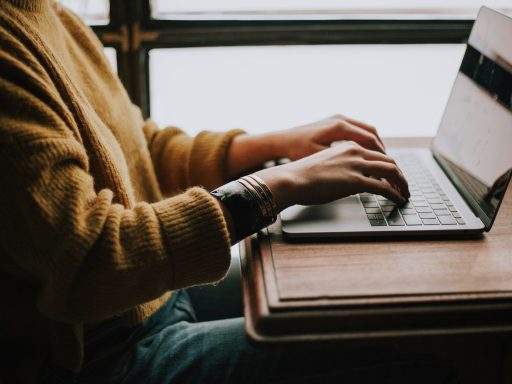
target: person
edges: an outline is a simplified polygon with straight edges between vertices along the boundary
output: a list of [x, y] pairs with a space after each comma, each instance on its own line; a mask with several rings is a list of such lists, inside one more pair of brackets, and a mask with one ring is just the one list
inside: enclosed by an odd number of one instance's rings
[[[255, 346], [245, 339], [242, 317], [199, 322], [186, 287], [220, 281], [230, 265], [230, 245], [273, 221], [279, 211], [293, 204], [319, 204], [359, 192], [374, 192], [401, 204], [409, 195], [406, 181], [372, 126], [339, 115], [297, 128], [253, 136], [236, 129], [226, 133], [203, 132], [192, 138], [173, 126], [161, 130], [150, 120], [144, 120], [103, 56], [101, 43], [76, 15], [52, 0], [5, 0], [0, 3], [0, 293], [2, 302], [0, 336], [6, 357], [1, 365], [5, 376], [19, 371], [24, 382], [136, 383], [313, 382], [453, 382], [455, 375], [451, 368], [436, 359], [406, 355], [392, 348], [322, 348], [318, 350], [282, 347], [274, 349]], [[250, 170], [274, 158], [290, 158], [290, 163], [246, 174]]]

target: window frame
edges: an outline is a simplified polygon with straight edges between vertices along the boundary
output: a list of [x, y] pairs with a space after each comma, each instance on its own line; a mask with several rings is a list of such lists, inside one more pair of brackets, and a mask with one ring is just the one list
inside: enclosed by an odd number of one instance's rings
[[93, 26], [101, 41], [107, 46], [116, 48], [119, 75], [134, 103], [140, 106], [146, 118], [150, 114], [149, 66], [149, 51], [153, 49], [169, 48], [231, 46], [334, 44], [436, 44], [465, 43], [469, 36], [474, 20], [462, 19], [408, 19], [392, 20], [387, 19], [291, 20], [160, 20], [152, 19], [150, 0], [110, 0], [110, 23], [105, 26]]

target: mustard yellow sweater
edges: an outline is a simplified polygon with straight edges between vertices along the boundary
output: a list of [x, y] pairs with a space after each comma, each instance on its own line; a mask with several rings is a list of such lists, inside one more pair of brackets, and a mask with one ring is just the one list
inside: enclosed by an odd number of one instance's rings
[[27, 346], [27, 351], [40, 350], [51, 352], [56, 363], [75, 371], [79, 370], [83, 359], [83, 327], [119, 315], [128, 327], [140, 322], [156, 311], [169, 296], [172, 289], [218, 280], [226, 273], [230, 262], [230, 245], [225, 221], [219, 208], [207, 191], [226, 182], [224, 171], [226, 154], [231, 140], [240, 130], [223, 134], [204, 132], [192, 139], [176, 128], [159, 129], [150, 121], [144, 121], [138, 108], [133, 106], [119, 80], [112, 73], [95, 36], [74, 14], [50, 0], [0, 0], [0, 342]]

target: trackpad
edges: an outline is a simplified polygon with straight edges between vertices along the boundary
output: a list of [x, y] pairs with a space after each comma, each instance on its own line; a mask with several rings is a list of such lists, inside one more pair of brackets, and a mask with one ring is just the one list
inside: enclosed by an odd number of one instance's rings
[[338, 200], [328, 204], [313, 206], [294, 206], [287, 209], [281, 213], [281, 217], [283, 225], [283, 231], [288, 232], [330, 232], [333, 230], [350, 227], [359, 226], [363, 223], [368, 224], [361, 203], [356, 195]]

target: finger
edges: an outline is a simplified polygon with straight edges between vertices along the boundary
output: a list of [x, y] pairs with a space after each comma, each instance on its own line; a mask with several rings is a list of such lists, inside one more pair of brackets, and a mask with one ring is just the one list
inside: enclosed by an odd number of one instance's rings
[[347, 122], [340, 122], [340, 135], [339, 139], [351, 140], [357, 143], [363, 147], [368, 149], [384, 153], [385, 151], [384, 147], [381, 143], [376, 136], [365, 130], [357, 126], [351, 124]]
[[389, 163], [396, 164], [395, 160], [393, 158], [386, 154], [379, 152], [366, 149], [362, 148], [361, 153], [362, 157], [366, 160], [377, 161], [383, 161]]
[[359, 127], [367, 131], [372, 134], [376, 137], [383, 147], [385, 147], [383, 142], [378, 133], [377, 129], [373, 126], [369, 124], [362, 122], [358, 120], [349, 118], [345, 118], [345, 120], [351, 124]]
[[293, 161], [298, 160], [306, 156], [308, 156], [324, 150], [330, 147], [324, 145], [315, 143], [311, 143], [307, 150], [307, 153], [305, 154], [294, 155], [294, 152], [290, 153], [289, 158], [289, 160]]
[[410, 196], [408, 184], [403, 174], [396, 165], [387, 162], [377, 161], [367, 161], [362, 164], [362, 172], [367, 176], [372, 176], [380, 178], [384, 178], [398, 190], [404, 198], [409, 198]]
[[362, 157], [366, 160], [375, 161], [381, 161], [390, 163], [395, 165], [404, 178], [405, 178], [405, 176], [400, 168], [396, 163], [396, 161], [391, 157], [389, 155], [380, 153], [381, 152], [371, 151], [366, 149], [362, 149], [361, 152]]
[[324, 145], [318, 144], [317, 145], [316, 143], [312, 145], [312, 152], [314, 153], [322, 151], [330, 147]]
[[390, 200], [394, 201], [399, 206], [403, 205], [407, 200], [394, 188], [390, 184], [385, 181], [374, 179], [368, 177], [364, 177], [361, 183], [361, 190], [365, 192], [383, 196]]

